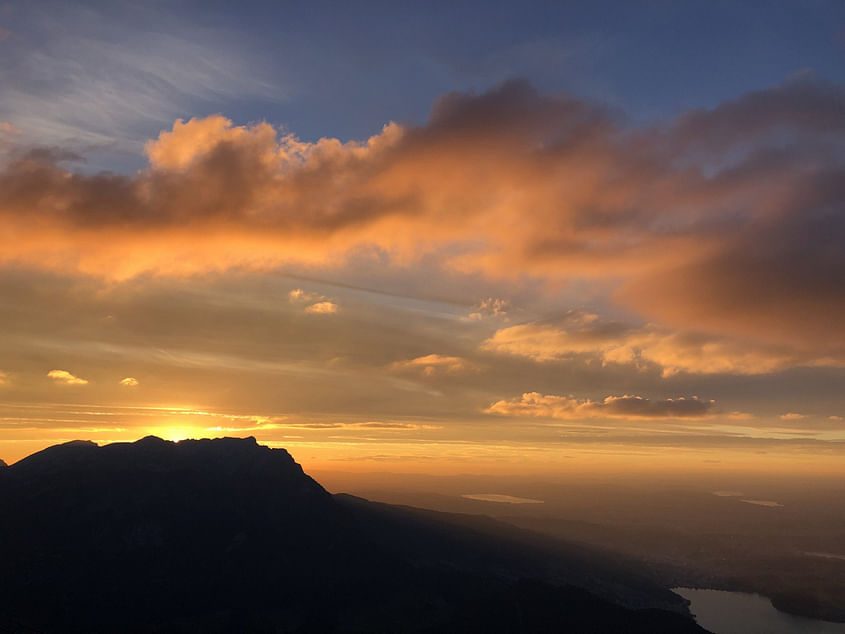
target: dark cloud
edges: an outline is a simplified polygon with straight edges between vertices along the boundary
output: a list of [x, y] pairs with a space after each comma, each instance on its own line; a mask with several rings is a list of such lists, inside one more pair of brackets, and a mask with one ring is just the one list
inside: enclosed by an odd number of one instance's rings
[[644, 314], [674, 326], [696, 325], [708, 329], [775, 343], [790, 343], [814, 347], [822, 357], [841, 358], [845, 350], [845, 330], [841, 325], [845, 312], [845, 202], [845, 169], [836, 173], [805, 178], [801, 189], [791, 201], [785, 201], [782, 214], [756, 222], [726, 238], [723, 245], [699, 260], [633, 280], [624, 287], [618, 297]]
[[714, 402], [702, 400], [697, 397], [657, 400], [632, 395], [610, 396], [598, 401], [588, 399], [582, 400], [566, 396], [548, 395], [533, 392], [523, 394], [520, 398], [498, 401], [485, 410], [486, 413], [510, 416], [527, 416], [563, 419], [573, 419], [601, 417], [639, 418], [648, 419], [675, 418], [700, 418], [711, 413]]
[[806, 71], [778, 86], [749, 93], [711, 109], [696, 109], [681, 115], [670, 128], [669, 133], [674, 150], [681, 152], [696, 149], [712, 152], [722, 152], [745, 143], [768, 139], [772, 142], [784, 142], [784, 134], [804, 134], [809, 133], [842, 135], [845, 131], [845, 94], [842, 87], [824, 82]]

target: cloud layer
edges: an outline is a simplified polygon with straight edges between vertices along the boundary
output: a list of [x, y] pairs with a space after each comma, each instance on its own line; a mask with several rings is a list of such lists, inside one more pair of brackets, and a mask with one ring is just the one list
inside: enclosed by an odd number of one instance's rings
[[[746, 339], [766, 346], [788, 344], [842, 356], [845, 345], [841, 316], [845, 310], [845, 184], [845, 94], [841, 88], [805, 75], [710, 109], [688, 112], [668, 124], [634, 128], [600, 106], [565, 96], [544, 96], [522, 82], [509, 82], [483, 94], [448, 94], [437, 101], [425, 126], [388, 125], [369, 140], [344, 142], [328, 138], [307, 144], [264, 123], [238, 127], [221, 115], [179, 122], [147, 145], [150, 167], [132, 176], [74, 173], [62, 165], [73, 156], [55, 150], [14, 151], [0, 174], [0, 232], [4, 261], [123, 279], [147, 271], [163, 274], [184, 274], [236, 266], [268, 267], [291, 261], [335, 265], [363, 249], [375, 249], [400, 266], [427, 253], [438, 253], [448, 267], [502, 277], [527, 275], [555, 281], [597, 277], [616, 287], [615, 300], [660, 324]], [[724, 361], [741, 373], [779, 366], [778, 357], [753, 358]], [[707, 372], [713, 369], [684, 358], [663, 367]]]
[[639, 396], [626, 395], [620, 396], [609, 396], [599, 401], [593, 401], [589, 399], [580, 400], [572, 397], [542, 394], [537, 392], [530, 392], [511, 400], [499, 400], [486, 409], [485, 413], [516, 417], [528, 416], [561, 419], [576, 419], [602, 417], [636, 419], [685, 418], [700, 418], [709, 414], [714, 402], [702, 400], [697, 397], [659, 400], [652, 400]]
[[693, 374], [735, 374], [746, 375], [767, 374], [795, 367], [845, 367], [845, 357], [840, 352], [820, 351], [787, 345], [764, 345], [723, 337], [703, 335], [699, 333], [672, 330], [651, 325], [636, 327], [617, 322], [603, 321], [595, 314], [572, 312], [553, 322], [533, 322], [499, 329], [481, 345], [484, 350], [524, 357], [543, 363], [570, 360], [632, 366], [641, 370], [658, 369], [665, 378], [683, 372]]

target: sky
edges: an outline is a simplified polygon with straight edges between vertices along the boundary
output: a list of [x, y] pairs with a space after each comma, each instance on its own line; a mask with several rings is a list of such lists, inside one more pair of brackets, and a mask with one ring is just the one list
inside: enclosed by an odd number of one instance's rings
[[52, 444], [82, 438], [105, 444], [154, 434], [167, 438], [251, 435], [270, 446], [284, 446], [307, 468], [428, 473], [559, 473], [575, 471], [741, 470], [843, 474], [845, 444], [845, 6], [839, 2], [337, 2], [174, 2], [9, 2], [0, 4], [0, 454], [8, 464]]

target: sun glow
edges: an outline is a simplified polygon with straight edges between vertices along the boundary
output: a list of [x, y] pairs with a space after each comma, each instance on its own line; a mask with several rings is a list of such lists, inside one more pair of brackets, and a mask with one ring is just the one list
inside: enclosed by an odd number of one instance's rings
[[188, 439], [208, 437], [208, 433], [199, 428], [184, 426], [164, 426], [150, 429], [150, 434], [170, 441], [177, 442]]

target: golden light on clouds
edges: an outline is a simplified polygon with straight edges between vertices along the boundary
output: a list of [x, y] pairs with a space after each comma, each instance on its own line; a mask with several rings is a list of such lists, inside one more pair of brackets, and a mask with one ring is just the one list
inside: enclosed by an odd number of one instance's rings
[[88, 385], [88, 380], [78, 377], [67, 371], [54, 369], [49, 371], [46, 375], [50, 378], [57, 384], [75, 386]]
[[845, 356], [831, 354], [827, 351], [804, 350], [784, 345], [765, 345], [717, 336], [659, 328], [654, 326], [632, 327], [616, 322], [603, 322], [596, 314], [572, 313], [554, 323], [529, 323], [499, 329], [483, 343], [483, 348], [495, 352], [525, 357], [538, 362], [550, 362], [576, 358], [599, 361], [603, 364], [621, 364], [640, 368], [654, 366], [666, 377], [683, 372], [695, 374], [740, 374], [744, 375], [767, 374], [793, 367], [845, 366]]
[[338, 304], [328, 301], [321, 301], [306, 307], [304, 312], [311, 314], [334, 314], [338, 312]]
[[47, 445], [82, 437], [103, 443], [134, 440], [149, 434], [172, 440], [226, 436], [254, 436], [262, 444], [287, 447], [306, 468], [362, 472], [392, 470], [426, 473], [492, 473], [617, 472], [625, 469], [703, 471], [738, 469], [763, 472], [776, 468], [845, 474], [845, 433], [823, 426], [797, 435], [777, 417], [769, 421], [745, 419], [740, 423], [710, 411], [713, 405], [696, 399], [650, 400], [627, 396], [590, 400], [528, 393], [519, 398], [495, 403], [484, 416], [489, 423], [468, 425], [452, 418], [419, 418], [399, 420], [352, 419], [343, 415], [308, 417], [293, 415], [244, 413], [183, 406], [97, 406], [90, 404], [41, 404], [2, 406], [0, 456], [11, 463]]
[[315, 293], [311, 293], [306, 291], [301, 288], [297, 288], [292, 290], [287, 294], [291, 302], [302, 302], [313, 301], [317, 299], [321, 299], [320, 295]]
[[[150, 166], [131, 176], [74, 174], [59, 165], [59, 157], [43, 153], [17, 155], [0, 171], [0, 215], [5, 259], [49, 270], [73, 270], [119, 280], [146, 272], [177, 276], [240, 266], [264, 270], [293, 263], [341, 270], [353, 254], [377, 248], [391, 265], [410, 266], [426, 256], [440, 257], [448, 269], [509, 280], [525, 275], [558, 282], [573, 278], [617, 281], [613, 301], [666, 326], [707, 331], [716, 337], [748, 337], [764, 347], [711, 365], [683, 356], [677, 363], [711, 373], [730, 366], [744, 372], [782, 368], [791, 360], [841, 364], [844, 341], [837, 315], [843, 310], [834, 237], [841, 233], [837, 218], [823, 212], [838, 201], [837, 178], [803, 157], [819, 151], [819, 135], [837, 128], [835, 87], [804, 77], [705, 111], [690, 112], [656, 128], [626, 129], [599, 105], [561, 95], [543, 96], [523, 82], [508, 82], [482, 95], [451, 93], [438, 100], [426, 125], [413, 127], [390, 124], [367, 140], [342, 142], [329, 137], [306, 143], [265, 123], [242, 127], [219, 115], [179, 122], [146, 145]], [[767, 147], [782, 129], [792, 130], [796, 151], [763, 166], [741, 152], [750, 147]], [[706, 175], [733, 151], [749, 167], [721, 178]], [[761, 101], [769, 109], [756, 126], [745, 126], [750, 111], [759, 112]], [[810, 321], [803, 330], [793, 327], [799, 316]], [[814, 244], [785, 239], [800, 233]], [[788, 261], [802, 260], [801, 270], [787, 268]], [[721, 221], [733, 231], [711, 231]], [[812, 279], [813, 293], [802, 292]]]
[[254, 434], [261, 441], [299, 446], [320, 463], [413, 464], [522, 464], [525, 456], [559, 465], [601, 454], [603, 462], [674, 452], [741, 455], [758, 467], [767, 463], [754, 452], [777, 452], [789, 465], [813, 455], [839, 456], [843, 446], [841, 379], [845, 370], [843, 225], [839, 209], [845, 162], [828, 148], [841, 135], [841, 88], [811, 77], [800, 77], [719, 105], [641, 127], [586, 99], [540, 93], [525, 82], [510, 81], [483, 92], [441, 95], [423, 124], [391, 123], [361, 141], [324, 137], [310, 143], [268, 122], [241, 125], [221, 115], [178, 120], [145, 144], [147, 164], [129, 174], [80, 170], [64, 149], [19, 148], [4, 134], [9, 151], [0, 158], [0, 291], [11, 309], [0, 312], [4, 402], [0, 407], [0, 447], [30, 448], [83, 435], [103, 441], [154, 433], [169, 438]]
[[307, 291], [301, 288], [297, 288], [290, 291], [288, 294], [289, 301], [294, 304], [307, 304], [304, 309], [307, 314], [325, 315], [338, 313], [339, 307], [337, 303], [318, 293]]
[[166, 425], [160, 427], [156, 427], [151, 430], [151, 434], [170, 441], [177, 442], [189, 439], [196, 439], [208, 437], [208, 433], [204, 430], [199, 428], [185, 427], [169, 427]]
[[398, 370], [408, 369], [421, 371], [426, 376], [434, 376], [437, 372], [454, 373], [469, 371], [478, 369], [465, 359], [460, 357], [436, 354], [430, 354], [412, 359], [395, 362], [392, 367]]

